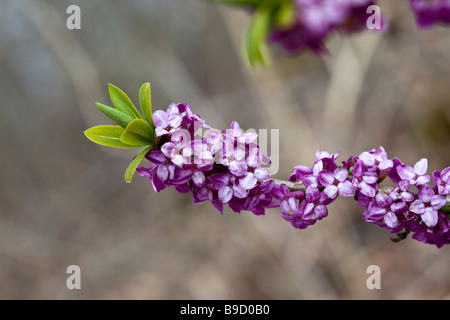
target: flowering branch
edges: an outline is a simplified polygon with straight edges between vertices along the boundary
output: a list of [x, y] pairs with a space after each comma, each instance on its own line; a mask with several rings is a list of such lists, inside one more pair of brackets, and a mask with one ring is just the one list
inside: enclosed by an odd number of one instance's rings
[[[224, 3], [241, 7], [252, 15], [251, 22], [246, 34], [245, 41], [246, 57], [252, 66], [268, 64], [269, 57], [267, 43], [276, 44], [282, 47], [287, 53], [298, 53], [309, 50], [319, 55], [327, 53], [325, 42], [332, 34], [337, 33], [349, 35], [369, 29], [382, 32], [388, 29], [387, 19], [380, 14], [381, 9], [377, 6], [378, 0], [339, 1], [333, 0], [267, 0], [263, 1], [253, 0], [208, 0], [213, 2]], [[423, 30], [439, 23], [448, 25], [450, 21], [450, 6], [449, 1], [409, 0], [411, 8], [415, 15], [417, 25]]]
[[[276, 184], [280, 186], [284, 184], [291, 192], [301, 191], [305, 192], [307, 188], [306, 184], [305, 186], [301, 181], [292, 181], [276, 179], [270, 179]], [[394, 187], [390, 187], [382, 185], [378, 185], [378, 191], [381, 193], [388, 195], [395, 189]], [[445, 199], [446, 199], [446, 205], [450, 205], [450, 195], [447, 195]], [[413, 193], [412, 194], [416, 196], [418, 195], [414, 193]]]
[[[139, 113], [125, 93], [113, 85], [109, 87], [114, 108], [98, 103], [98, 107], [103, 113], [116, 122], [119, 126], [98, 126], [85, 131], [86, 136], [96, 143], [121, 148], [143, 148], [134, 158], [125, 173], [125, 181], [130, 182], [134, 172], [151, 180], [154, 190], [159, 192], [168, 187], [174, 187], [181, 193], [192, 193], [195, 204], [209, 201], [221, 215], [226, 204], [235, 212], [249, 211], [257, 215], [265, 215], [265, 209], [279, 207], [281, 211], [281, 217], [297, 228], [303, 229], [328, 216], [327, 206], [336, 200], [338, 196], [355, 198], [360, 206], [364, 208], [363, 219], [368, 222], [388, 229], [394, 234], [393, 238], [396, 242], [412, 232], [414, 239], [440, 247], [450, 243], [449, 197], [450, 193], [450, 167], [433, 172], [434, 187], [429, 186], [431, 176], [426, 174], [428, 167], [427, 159], [420, 159], [413, 168], [404, 164], [398, 159], [389, 159], [386, 152], [382, 147], [353, 156], [339, 164], [335, 162], [340, 154], [319, 150], [315, 153], [317, 159], [311, 167], [303, 166], [295, 167], [288, 181], [272, 179], [266, 165], [270, 164], [270, 159], [260, 151], [257, 133], [244, 133], [237, 122], [232, 123], [230, 129], [221, 131], [212, 128], [185, 103], [170, 104], [167, 111], [159, 110], [151, 112], [150, 84], [146, 83], [140, 88], [139, 99], [143, 116]], [[379, 184], [388, 177], [397, 185], [392, 189]], [[138, 167], [144, 158], [151, 162], [151, 166]], [[204, 136], [204, 131], [209, 131], [208, 135]]]

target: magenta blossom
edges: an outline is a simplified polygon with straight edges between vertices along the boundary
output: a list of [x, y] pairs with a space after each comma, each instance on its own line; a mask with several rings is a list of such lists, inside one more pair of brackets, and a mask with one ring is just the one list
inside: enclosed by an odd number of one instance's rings
[[325, 171], [320, 172], [318, 178], [322, 186], [325, 186], [324, 192], [329, 198], [334, 199], [339, 195], [346, 197], [354, 196], [355, 192], [355, 188], [350, 180], [348, 180], [348, 170], [344, 168], [338, 168], [333, 173], [329, 171]]
[[358, 160], [355, 166], [352, 171], [353, 179], [352, 183], [354, 187], [356, 187], [359, 192], [368, 197], [373, 198], [375, 197], [377, 190], [377, 186], [378, 176], [376, 172], [366, 172], [365, 167], [363, 161]]
[[419, 214], [426, 225], [430, 227], [434, 227], [438, 221], [438, 210], [442, 208], [446, 204], [446, 200], [444, 196], [440, 195], [436, 195], [434, 190], [430, 186], [426, 185], [422, 185], [419, 190], [418, 196], [418, 200], [413, 202], [410, 207], [410, 211], [414, 213]]
[[410, 0], [411, 6], [416, 15], [416, 20], [418, 25], [422, 28], [426, 28], [431, 26], [437, 23], [443, 23], [447, 24], [450, 23], [450, 2], [447, 0]]
[[448, 167], [441, 171], [443, 172], [435, 171], [433, 172], [433, 176], [434, 180], [437, 190], [438, 193], [444, 195], [450, 194], [450, 167]]
[[408, 181], [412, 185], [420, 186], [429, 182], [430, 180], [430, 176], [426, 174], [428, 166], [428, 162], [426, 158], [423, 158], [415, 164], [414, 168], [406, 165], [399, 165], [397, 168], [397, 172], [401, 179]]
[[179, 128], [182, 122], [183, 118], [179, 111], [178, 107], [174, 102], [168, 106], [167, 112], [160, 110], [155, 111], [153, 114], [153, 119], [155, 126], [155, 131], [157, 137], [174, 132], [175, 130]]

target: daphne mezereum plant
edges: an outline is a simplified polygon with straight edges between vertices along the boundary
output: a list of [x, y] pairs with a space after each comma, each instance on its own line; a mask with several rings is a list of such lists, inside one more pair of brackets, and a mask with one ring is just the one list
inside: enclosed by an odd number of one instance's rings
[[[266, 65], [269, 59], [267, 43], [279, 44], [286, 52], [295, 53], [310, 50], [319, 55], [326, 53], [325, 41], [332, 33], [351, 34], [366, 30], [368, 20], [374, 25], [372, 17], [375, 12], [371, 9], [378, 4], [379, 0], [208, 0], [213, 2], [229, 4], [243, 8], [253, 16], [246, 35], [245, 50], [248, 61], [253, 65]], [[420, 28], [424, 29], [436, 24], [450, 24], [450, 0], [409, 0], [410, 6], [416, 17], [416, 23]], [[385, 31], [388, 27], [387, 19], [379, 13], [378, 22], [375, 31]]]
[[[297, 165], [287, 181], [272, 179], [266, 166], [271, 160], [260, 151], [257, 133], [244, 132], [237, 122], [233, 122], [228, 130], [220, 131], [211, 127], [185, 103], [171, 103], [166, 111], [158, 110], [152, 113], [150, 83], [145, 83], [139, 91], [139, 100], [142, 112], [142, 116], [125, 93], [113, 85], [108, 86], [114, 108], [97, 102], [97, 107], [118, 125], [96, 126], [85, 131], [86, 137], [99, 144], [120, 148], [143, 148], [134, 158], [125, 172], [125, 181], [130, 182], [135, 172], [151, 181], [155, 191], [159, 192], [168, 187], [173, 187], [181, 193], [192, 193], [195, 205], [209, 200], [218, 212], [222, 214], [224, 205], [228, 205], [234, 212], [249, 211], [257, 215], [264, 215], [266, 208], [280, 208], [282, 217], [296, 228], [303, 229], [328, 216], [327, 206], [340, 197], [353, 197], [364, 210], [362, 216], [365, 221], [389, 229], [392, 233], [391, 240], [400, 241], [410, 233], [414, 239], [440, 247], [450, 243], [450, 167], [432, 173], [434, 185], [430, 185], [431, 177], [427, 173], [428, 166], [427, 159], [421, 159], [412, 167], [403, 163], [398, 159], [389, 159], [383, 147], [353, 156], [342, 162], [336, 162], [339, 154], [320, 150], [315, 153], [317, 159], [311, 167]], [[386, 187], [381, 184], [387, 177], [395, 183], [395, 187]], [[144, 157], [153, 164], [139, 167]]]

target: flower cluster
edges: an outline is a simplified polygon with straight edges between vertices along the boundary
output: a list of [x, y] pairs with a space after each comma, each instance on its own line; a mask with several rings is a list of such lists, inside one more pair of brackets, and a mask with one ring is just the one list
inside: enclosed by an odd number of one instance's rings
[[[394, 240], [402, 239], [407, 233], [413, 233], [413, 238], [439, 247], [450, 243], [450, 167], [440, 171], [434, 171], [432, 177], [427, 174], [428, 164], [426, 159], [421, 159], [412, 167], [404, 164], [398, 159], [389, 159], [383, 147], [353, 156], [340, 164], [336, 162], [340, 154], [320, 150], [316, 152], [316, 159], [312, 167], [300, 166], [295, 167], [288, 181], [273, 180], [267, 167], [271, 162], [257, 143], [258, 135], [252, 131], [244, 132], [236, 121], [232, 123], [230, 129], [221, 131], [212, 128], [198, 115], [193, 113], [188, 104], [181, 103], [169, 105], [166, 111], [160, 110], [151, 112], [150, 83], [144, 83], [139, 92], [142, 116], [123, 91], [110, 84], [109, 89], [114, 108], [98, 103], [97, 107], [119, 126], [103, 125], [90, 128], [84, 132], [87, 138], [99, 144], [119, 148], [143, 148], [133, 159], [125, 172], [124, 179], [130, 183], [134, 172], [150, 179], [157, 193], [170, 186], [182, 193], [193, 193], [194, 204], [210, 201], [219, 213], [223, 213], [224, 205], [228, 205], [234, 212], [249, 211], [257, 215], [265, 215], [265, 209], [279, 207], [281, 211], [281, 217], [290, 222], [296, 228], [303, 229], [328, 216], [328, 206], [339, 197], [356, 197], [360, 206], [364, 208], [363, 217], [367, 222], [389, 229], [394, 235]], [[380, 183], [387, 177], [397, 185], [393, 188], [383, 187]], [[144, 157], [153, 164], [149, 167], [137, 167]], [[433, 177], [434, 187], [428, 185]]]
[[[251, 64], [264, 63], [266, 54], [265, 41], [280, 45], [286, 52], [295, 53], [310, 50], [319, 55], [327, 52], [325, 41], [331, 35], [337, 33], [348, 35], [368, 29], [383, 32], [388, 29], [388, 21], [382, 13], [382, 9], [378, 4], [379, 0], [274, 0], [268, 1], [246, 0], [209, 0], [228, 4], [243, 6], [247, 12], [253, 13], [253, 21], [247, 33], [246, 41], [247, 55]], [[450, 0], [409, 0], [410, 7], [415, 14], [417, 25], [423, 29], [439, 23], [448, 25], [450, 21]]]
[[[296, 227], [303, 228], [326, 216], [328, 212], [325, 206], [332, 202], [340, 195], [345, 197], [352, 196], [356, 197], [360, 206], [364, 208], [363, 217], [365, 221], [389, 229], [392, 233], [401, 234], [413, 233], [413, 238], [439, 247], [450, 243], [450, 222], [447, 215], [439, 210], [443, 208], [447, 202], [446, 196], [450, 193], [450, 166], [441, 172], [437, 171], [433, 172], [434, 188], [428, 184], [432, 178], [426, 174], [428, 168], [427, 159], [422, 159], [416, 163], [414, 168], [404, 164], [398, 159], [388, 159], [386, 151], [381, 147], [376, 150], [361, 153], [358, 157], [352, 157], [338, 166], [335, 161], [339, 154], [330, 154], [324, 151], [318, 151], [316, 155], [317, 160], [311, 168], [301, 166], [295, 167], [289, 180], [301, 183], [306, 187], [306, 191], [300, 197], [293, 193], [290, 198], [298, 201], [291, 200], [289, 207], [282, 207], [282, 216]], [[380, 188], [378, 184], [388, 177], [397, 185], [393, 188]], [[411, 191], [416, 188], [417, 192]]]
[[450, 2], [446, 0], [410, 0], [411, 6], [416, 15], [416, 20], [418, 25], [422, 28], [426, 28], [438, 23], [450, 24]]
[[[280, 44], [286, 51], [295, 52], [305, 49], [309, 49], [319, 54], [326, 52], [324, 44], [325, 39], [332, 33], [336, 31], [346, 33], [353, 33], [366, 28], [367, 21], [370, 16], [367, 12], [367, 8], [377, 2], [373, 0], [349, 0], [345, 1], [327, 0], [295, 0], [294, 2], [297, 8], [295, 20], [292, 26], [288, 29], [276, 28], [270, 36], [270, 40]], [[385, 29], [384, 20], [380, 28]]]
[[[300, 194], [295, 192], [289, 197], [288, 193], [284, 196], [288, 200], [289, 205], [281, 206], [282, 216], [285, 220], [291, 222], [294, 227], [303, 229], [328, 215], [327, 205], [331, 204], [339, 195], [346, 197], [355, 195], [355, 188], [349, 179], [349, 171], [343, 167], [339, 167], [335, 162], [340, 153], [329, 154], [327, 151], [316, 151], [317, 160], [311, 168], [304, 166], [299, 166], [295, 167], [289, 179], [291, 182], [300, 182], [306, 187], [305, 191]], [[285, 189], [283, 185], [279, 188]]]
[[158, 143], [145, 157], [154, 164], [149, 168], [141, 167], [135, 172], [150, 179], [156, 192], [159, 192], [167, 187], [172, 186], [182, 193], [192, 192], [195, 204], [206, 201], [210, 201], [219, 213], [223, 213], [223, 205], [228, 204], [230, 208], [237, 212], [244, 210], [251, 211], [257, 215], [264, 214], [264, 209], [276, 206], [271, 197], [270, 193], [275, 184], [270, 178], [269, 171], [262, 166], [271, 162], [261, 151], [256, 142], [258, 135], [252, 132], [244, 133], [237, 122], [233, 122], [230, 129], [220, 132], [207, 125], [201, 117], [193, 113], [187, 104], [173, 104], [168, 107], [167, 111], [156, 110], [153, 115], [156, 136]]
[[[297, 228], [303, 229], [328, 216], [327, 206], [340, 197], [355, 197], [364, 210], [362, 216], [365, 221], [389, 229], [397, 237], [413, 232], [413, 238], [440, 247], [450, 242], [450, 222], [446, 213], [441, 210], [447, 203], [447, 197], [450, 193], [450, 167], [433, 173], [432, 177], [427, 174], [428, 164], [426, 159], [421, 159], [412, 167], [404, 164], [398, 159], [389, 159], [383, 147], [353, 156], [338, 165], [337, 160], [340, 154], [320, 150], [315, 153], [317, 159], [311, 167], [301, 166], [295, 167], [288, 181], [275, 183], [264, 165], [270, 163], [270, 159], [261, 152], [257, 140], [258, 134], [243, 131], [237, 122], [233, 122], [229, 130], [219, 131], [208, 126], [200, 116], [193, 113], [187, 104], [172, 104], [165, 111], [159, 110], [152, 113], [155, 127], [156, 145], [144, 156], [154, 164], [149, 168], [141, 167], [136, 170], [140, 175], [150, 179], [156, 192], [172, 186], [182, 193], [192, 193], [195, 204], [210, 201], [217, 211], [222, 214], [224, 205], [228, 205], [234, 212], [250, 211], [257, 215], [264, 214], [266, 208], [280, 207], [282, 217]], [[387, 177], [397, 185], [392, 188], [381, 187], [380, 183]], [[428, 184], [433, 177], [434, 187]]]

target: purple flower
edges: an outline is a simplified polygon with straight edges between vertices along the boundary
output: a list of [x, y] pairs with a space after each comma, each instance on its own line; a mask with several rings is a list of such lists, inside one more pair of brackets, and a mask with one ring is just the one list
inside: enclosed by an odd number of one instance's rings
[[[402, 165], [404, 164], [397, 158], [393, 158], [395, 159], [392, 159], [393, 163], [393, 166], [389, 172], [389, 177], [393, 182], [398, 184], [403, 179], [398, 175], [397, 168]], [[409, 183], [408, 184], [409, 186]]]
[[188, 133], [184, 130], [178, 130], [173, 132], [171, 137], [171, 141], [166, 143], [161, 146], [161, 150], [163, 154], [175, 164], [180, 167], [184, 164], [192, 163], [192, 159], [193, 151], [191, 147], [191, 141]]
[[221, 159], [221, 163], [229, 169], [231, 173], [237, 176], [243, 176], [246, 172], [247, 167], [245, 161], [246, 154], [245, 145], [239, 144], [235, 147], [234, 141], [230, 139], [226, 139], [223, 143], [223, 148], [219, 152]]
[[448, 167], [441, 171], [443, 172], [435, 171], [433, 173], [433, 177], [437, 190], [438, 193], [444, 195], [450, 194], [450, 167]]
[[229, 130], [225, 130], [224, 133], [226, 139], [230, 139], [233, 143], [237, 142], [239, 144], [248, 144], [256, 141], [259, 135], [253, 132], [248, 132], [244, 133], [244, 132], [240, 127], [239, 123], [235, 121], [233, 121], [231, 125]]
[[218, 191], [218, 199], [224, 204], [228, 203], [232, 198], [234, 196], [238, 198], [244, 198], [247, 196], [248, 192], [237, 183], [236, 177], [230, 174], [226, 173], [216, 173], [208, 177], [211, 184], [211, 189]]
[[295, 215], [299, 215], [303, 213], [298, 206], [298, 200], [304, 198], [304, 192], [291, 192], [284, 183], [283, 185], [273, 187], [273, 188], [270, 194], [279, 202], [282, 213], [283, 218], [290, 221], [291, 217], [291, 210]]
[[311, 169], [311, 174], [303, 175], [299, 181], [303, 182], [306, 186], [310, 187], [318, 187], [319, 183], [319, 173], [323, 171], [324, 169], [323, 160], [319, 160], [314, 163], [314, 164]]
[[256, 166], [260, 166], [261, 162], [259, 161], [259, 157], [262, 156], [254, 142], [257, 140], [258, 135], [252, 132], [244, 133], [237, 122], [234, 121], [231, 125], [230, 129], [223, 132], [223, 145], [219, 152], [222, 164], [228, 167], [231, 173], [239, 177], [247, 175], [248, 171], [248, 167], [246, 161], [246, 157], [250, 144], [252, 147], [250, 151], [252, 152], [251, 157], [252, 167], [254, 170]]
[[434, 190], [430, 186], [426, 185], [422, 185], [419, 190], [418, 195], [418, 200], [415, 200], [410, 206], [410, 211], [414, 213], [419, 214], [424, 222], [428, 227], [433, 227], [437, 224], [438, 220], [438, 210], [446, 204], [446, 200], [444, 196], [440, 195], [436, 195]]
[[303, 219], [307, 219], [314, 218], [320, 220], [328, 215], [327, 205], [329, 205], [334, 199], [329, 198], [325, 192], [320, 192], [317, 187], [308, 187], [306, 191], [306, 197], [304, 201], [302, 201], [301, 205], [302, 209]]
[[426, 225], [419, 220], [410, 220], [405, 223], [407, 230], [414, 233], [412, 238], [425, 243], [435, 245], [440, 249], [443, 245], [450, 244], [450, 221], [446, 214], [438, 212], [437, 224], [431, 228]]
[[368, 171], [375, 171], [379, 170], [380, 173], [384, 172], [391, 169], [394, 164], [392, 160], [388, 159], [387, 154], [383, 147], [380, 146], [377, 151], [373, 150], [369, 152], [363, 152], [359, 157], [360, 160], [362, 160]]
[[256, 215], [263, 215], [265, 212], [265, 208], [271, 208], [278, 207], [280, 204], [275, 203], [271, 194], [272, 190], [277, 186], [273, 180], [268, 180], [258, 185], [249, 191], [249, 193], [243, 204], [243, 209], [252, 212]]
[[[327, 151], [319, 150], [316, 153], [317, 163], [321, 162], [320, 165], [322, 166], [320, 170], [327, 170], [331, 172], [334, 172], [338, 166], [336, 165], [335, 160], [339, 157], [340, 153], [341, 152], [338, 152], [331, 154]], [[314, 168], [313, 166], [313, 170], [314, 172]]]
[[246, 165], [244, 170], [246, 171], [239, 181], [242, 187], [246, 189], [250, 189], [256, 186], [258, 181], [264, 181], [270, 178], [270, 174], [268, 169], [261, 168], [261, 153], [258, 147], [254, 146], [249, 152], [249, 154], [246, 160]]
[[375, 198], [374, 202], [366, 211], [365, 215], [365, 219], [369, 222], [379, 222], [381, 219], [391, 229], [398, 227], [398, 220], [397, 215], [404, 213], [408, 209], [408, 205], [402, 201], [396, 202], [389, 196], [382, 193], [378, 192]]
[[412, 193], [408, 191], [410, 186], [409, 181], [405, 180], [401, 181], [400, 181], [398, 186], [393, 189], [389, 195], [394, 201], [396, 200], [400, 200], [406, 202], [410, 202], [414, 201], [415, 197]]
[[153, 119], [155, 126], [155, 132], [157, 137], [164, 135], [169, 134], [173, 132], [180, 127], [181, 123], [182, 123], [183, 117], [179, 112], [179, 110], [176, 104], [173, 103], [168, 106], [167, 112], [160, 110], [155, 111], [153, 114]]
[[[279, 43], [286, 51], [293, 52], [297, 52], [304, 49], [309, 49], [318, 54], [323, 54], [327, 52], [324, 43], [327, 37], [334, 31], [342, 31], [348, 33], [359, 31], [365, 28], [368, 16], [366, 8], [376, 2], [372, 0], [349, 0], [345, 1], [329, 0], [295, 0], [297, 11], [296, 19], [291, 27], [287, 29], [275, 28], [270, 36], [270, 41]], [[384, 20], [381, 27], [385, 27]]]
[[420, 28], [424, 29], [436, 23], [442, 22], [443, 23], [450, 23], [450, 2], [447, 0], [410, 0], [411, 6], [416, 15], [416, 21]]
[[417, 162], [413, 168], [409, 166], [405, 165], [399, 165], [397, 168], [397, 172], [401, 179], [406, 180], [412, 185], [420, 186], [429, 182], [430, 180], [430, 176], [426, 174], [428, 166], [428, 162], [426, 158], [423, 158]]
[[147, 153], [146, 158], [155, 164], [150, 168], [139, 168], [135, 171], [140, 175], [149, 178], [152, 182], [155, 192], [159, 192], [168, 186], [164, 183], [169, 179], [174, 179], [175, 170], [176, 166], [169, 161], [160, 150], [150, 151], [152, 152]]
[[377, 186], [378, 176], [376, 172], [365, 172], [365, 167], [363, 161], [358, 160], [352, 172], [353, 178], [352, 185], [357, 188], [358, 191], [364, 195], [374, 199], [377, 191]]
[[324, 192], [329, 198], [334, 199], [339, 195], [347, 197], [350, 196], [354, 196], [355, 192], [355, 188], [350, 180], [348, 180], [348, 170], [344, 168], [338, 168], [333, 173], [325, 170], [319, 173], [318, 179], [321, 185], [325, 187]]

